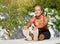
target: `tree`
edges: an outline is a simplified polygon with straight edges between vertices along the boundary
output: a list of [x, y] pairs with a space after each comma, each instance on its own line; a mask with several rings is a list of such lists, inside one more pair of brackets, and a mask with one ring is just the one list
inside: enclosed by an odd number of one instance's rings
[[[3, 19], [0, 18], [0, 26], [1, 26], [6, 29], [6, 30], [8, 33], [8, 39], [10, 39], [10, 33], [14, 28], [15, 27], [20, 26], [22, 29], [22, 25], [23, 27], [25, 23], [26, 25], [27, 21], [25, 20], [25, 16], [26, 16], [28, 12], [27, 8], [34, 6], [32, 4], [34, 3], [31, 4], [32, 1], [34, 1], [34, 0], [30, 1], [30, 0], [29, 1], [27, 0], [26, 1], [24, 0], [23, 1], [19, 0], [1, 0], [0, 3], [1, 1], [0, 6], [0, 12], [2, 13], [1, 16], [5, 16], [7, 12], [8, 16], [9, 17], [6, 17]], [[27, 2], [27, 3], [26, 4], [26, 2]], [[22, 3], [23, 3], [23, 4], [22, 5]]]

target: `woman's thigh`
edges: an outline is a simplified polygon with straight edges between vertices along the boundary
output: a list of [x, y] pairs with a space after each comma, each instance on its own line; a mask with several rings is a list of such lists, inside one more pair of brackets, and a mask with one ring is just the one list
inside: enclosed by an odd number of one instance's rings
[[38, 39], [40, 35], [43, 34], [44, 35], [44, 39], [49, 39], [51, 35], [50, 34], [49, 30], [45, 31], [39, 31]]

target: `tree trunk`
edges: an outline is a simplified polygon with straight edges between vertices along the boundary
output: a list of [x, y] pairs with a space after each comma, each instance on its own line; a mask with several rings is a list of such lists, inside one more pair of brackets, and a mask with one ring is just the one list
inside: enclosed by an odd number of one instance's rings
[[10, 31], [6, 30], [8, 32], [7, 36], [9, 37], [6, 39], [10, 40]]

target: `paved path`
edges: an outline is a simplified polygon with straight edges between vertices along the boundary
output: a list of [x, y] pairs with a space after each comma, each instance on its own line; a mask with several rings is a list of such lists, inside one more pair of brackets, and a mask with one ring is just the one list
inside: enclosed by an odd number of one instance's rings
[[60, 44], [60, 38], [52, 38], [48, 40], [38, 41], [27, 41], [23, 39], [11, 40], [0, 40], [0, 44]]

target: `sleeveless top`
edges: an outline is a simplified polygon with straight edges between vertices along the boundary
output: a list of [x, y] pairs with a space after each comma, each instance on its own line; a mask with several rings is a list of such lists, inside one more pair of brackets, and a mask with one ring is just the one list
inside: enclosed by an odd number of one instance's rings
[[[43, 30], [47, 30], [47, 23], [44, 27], [40, 28], [37, 29]], [[36, 15], [34, 18], [34, 23], [33, 23], [35, 27], [36, 25]], [[45, 22], [44, 16], [42, 16], [43, 22]]]

